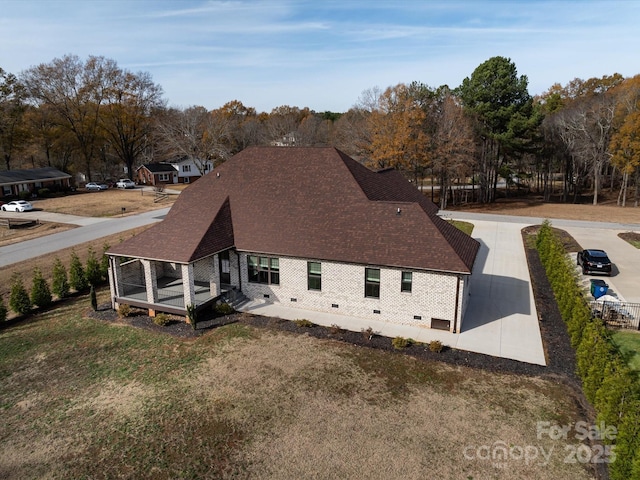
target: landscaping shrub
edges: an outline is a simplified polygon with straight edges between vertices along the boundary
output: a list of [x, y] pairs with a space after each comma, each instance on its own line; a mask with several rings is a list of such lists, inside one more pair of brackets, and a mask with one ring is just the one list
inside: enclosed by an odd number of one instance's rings
[[214, 305], [215, 311], [215, 312], [220, 315], [229, 315], [233, 314], [235, 310], [232, 306], [225, 302]]
[[432, 352], [439, 353], [443, 351], [444, 346], [441, 341], [437, 340], [432, 340], [434, 341], [429, 342], [429, 350]]
[[20, 200], [24, 200], [28, 201], [32, 197], [32, 193], [29, 191], [21, 191], [23, 192], [19, 192], [18, 196]]
[[92, 284], [90, 288], [90, 302], [93, 310], [97, 312], [97, 297], [94, 285]]
[[188, 323], [192, 324], [191, 325], [194, 330], [196, 329], [197, 319], [197, 311], [195, 306], [196, 305], [190, 304], [186, 306], [187, 313], [187, 317]]
[[161, 326], [167, 326], [170, 321], [170, 316], [164, 313], [158, 313], [153, 319], [153, 321], [156, 325]]
[[11, 281], [11, 288], [9, 304], [10, 307], [14, 312], [22, 315], [30, 312], [33, 306], [31, 300], [27, 291], [23, 284], [22, 279], [18, 274], [13, 274]]
[[54, 263], [52, 275], [52, 292], [60, 299], [67, 297], [69, 294], [70, 288], [66, 269], [59, 258], [56, 258]]
[[100, 284], [103, 281], [100, 264], [97, 259], [94, 249], [91, 247], [89, 247], [87, 261], [85, 269], [85, 274], [86, 280], [90, 286], [95, 286]]
[[110, 245], [106, 241], [103, 245], [103, 252], [100, 261], [100, 273], [101, 277], [105, 282], [108, 278], [109, 258], [106, 253], [110, 247]]
[[296, 319], [298, 320], [294, 320], [294, 322], [297, 326], [302, 327], [310, 328], [314, 326], [315, 324], [308, 320], [304, 319]]
[[340, 334], [344, 333], [344, 329], [343, 329], [339, 326], [336, 324], [332, 324], [330, 328], [329, 329], [331, 334]]
[[3, 299], [0, 296], [0, 323], [6, 321], [8, 312], [7, 313], [7, 309]]
[[373, 339], [374, 335], [375, 335], [373, 330], [372, 327], [368, 327], [367, 329], [363, 329], [361, 330], [363, 337], [365, 341], [369, 341]]
[[31, 303], [42, 308], [48, 307], [52, 302], [52, 295], [50, 289], [39, 268], [35, 267], [33, 275], [31, 294]]
[[128, 317], [131, 313], [131, 308], [129, 305], [125, 304], [120, 304], [118, 307], [118, 315], [122, 318]]
[[396, 337], [392, 339], [392, 345], [396, 350], [400, 350], [410, 346], [411, 343], [410, 340], [402, 337]]
[[49, 188], [40, 188], [38, 191], [38, 197], [42, 198], [46, 198], [50, 196], [50, 192], [51, 193]]
[[69, 283], [70, 287], [79, 292], [86, 290], [89, 286], [85, 273], [84, 269], [80, 260], [76, 252], [74, 250], [71, 255], [71, 259], [69, 275]]

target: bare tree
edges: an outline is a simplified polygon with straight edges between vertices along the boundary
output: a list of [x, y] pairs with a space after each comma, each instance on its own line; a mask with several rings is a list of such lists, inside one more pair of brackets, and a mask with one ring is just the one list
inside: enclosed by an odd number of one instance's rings
[[27, 141], [28, 133], [24, 126], [23, 118], [26, 109], [25, 100], [26, 93], [24, 87], [13, 74], [7, 73], [0, 67], [0, 151], [2, 155], [6, 170], [10, 170], [14, 153], [23, 147]]
[[206, 174], [206, 166], [209, 161], [220, 163], [227, 159], [229, 155], [229, 118], [219, 111], [210, 112], [200, 106], [193, 106], [183, 110], [172, 109], [167, 111], [159, 118], [156, 124], [156, 135], [158, 139], [158, 148], [161, 154], [168, 158], [187, 158], [194, 161], [201, 175]]

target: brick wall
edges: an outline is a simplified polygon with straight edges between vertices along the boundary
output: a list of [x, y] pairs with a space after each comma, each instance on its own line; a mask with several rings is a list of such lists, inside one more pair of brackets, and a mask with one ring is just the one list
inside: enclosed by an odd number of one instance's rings
[[392, 323], [431, 327], [431, 317], [451, 321], [451, 329], [459, 322], [466, 302], [466, 279], [462, 279], [458, 288], [459, 275], [413, 270], [412, 289], [411, 293], [401, 292], [401, 277], [402, 269], [386, 268], [380, 267], [380, 298], [366, 298], [364, 294], [365, 290], [365, 266], [324, 261], [321, 262], [322, 276], [322, 291], [307, 290], [307, 260], [293, 258], [279, 257], [280, 273], [280, 285], [267, 285], [248, 282], [247, 254], [240, 253], [240, 272], [242, 279], [242, 290], [248, 298], [270, 302], [280, 303], [284, 306], [385, 321]]

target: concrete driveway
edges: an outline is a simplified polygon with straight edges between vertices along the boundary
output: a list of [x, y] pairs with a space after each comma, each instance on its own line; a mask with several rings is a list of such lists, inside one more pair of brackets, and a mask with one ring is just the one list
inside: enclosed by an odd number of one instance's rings
[[586, 288], [590, 288], [590, 279], [603, 279], [609, 286], [609, 291], [614, 293], [620, 300], [633, 303], [640, 303], [640, 284], [639, 280], [640, 268], [640, 250], [620, 238], [618, 234], [629, 230], [584, 228], [576, 227], [561, 227], [566, 231], [585, 249], [601, 249], [606, 251], [613, 264], [611, 277], [599, 275], [581, 275]]

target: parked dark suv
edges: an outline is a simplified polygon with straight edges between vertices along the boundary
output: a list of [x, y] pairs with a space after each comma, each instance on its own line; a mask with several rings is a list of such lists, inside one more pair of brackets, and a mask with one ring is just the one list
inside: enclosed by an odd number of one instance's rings
[[596, 249], [587, 249], [577, 253], [577, 264], [581, 266], [583, 274], [596, 273], [602, 273], [610, 276], [612, 271], [612, 264], [605, 251]]

